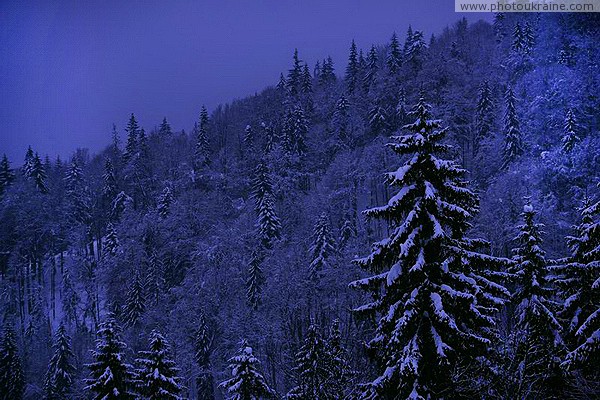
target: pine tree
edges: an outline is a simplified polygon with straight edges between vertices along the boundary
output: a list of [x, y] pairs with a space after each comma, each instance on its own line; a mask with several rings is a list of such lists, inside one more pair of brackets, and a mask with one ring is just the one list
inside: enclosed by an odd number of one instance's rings
[[293, 58], [293, 64], [292, 68], [288, 71], [288, 75], [286, 83], [287, 83], [287, 87], [288, 91], [291, 95], [295, 96], [299, 93], [302, 76], [302, 65], [298, 55], [298, 50], [295, 48]]
[[377, 51], [373, 44], [367, 56], [367, 62], [366, 69], [363, 82], [366, 92], [370, 89], [375, 80], [378, 70], [379, 66], [379, 62], [378, 58]]
[[477, 119], [476, 124], [477, 134], [474, 147], [476, 154], [480, 147], [481, 143], [490, 136], [493, 122], [493, 105], [492, 92], [488, 81], [484, 80], [480, 86], [476, 110], [476, 117]]
[[264, 255], [261, 250], [256, 250], [252, 252], [251, 259], [248, 265], [246, 284], [246, 294], [247, 300], [251, 307], [256, 311], [262, 300], [262, 286], [265, 280], [261, 265], [264, 260]]
[[265, 162], [261, 160], [256, 167], [254, 177], [251, 182], [251, 196], [255, 202], [255, 210], [258, 215], [258, 228], [260, 237], [262, 242], [265, 247], [270, 248], [274, 239], [280, 239], [281, 223], [275, 211], [272, 185], [268, 167]]
[[333, 370], [332, 365], [332, 358], [326, 343], [322, 338], [315, 325], [311, 324], [306, 335], [303, 345], [295, 356], [296, 364], [295, 370], [297, 377], [296, 386], [288, 393], [287, 398], [297, 400], [309, 400], [313, 399], [326, 400], [330, 400], [339, 399], [340, 393], [336, 391], [337, 388], [332, 379]]
[[198, 125], [195, 129], [196, 137], [196, 144], [195, 148], [196, 166], [206, 166], [211, 164], [210, 156], [210, 145], [208, 139], [208, 127], [209, 119], [207, 110], [204, 105], [202, 107]]
[[519, 121], [516, 110], [516, 98], [512, 88], [508, 87], [505, 97], [506, 105], [506, 109], [504, 117], [504, 133], [503, 168], [506, 168], [520, 156], [524, 153]]
[[196, 384], [198, 391], [198, 399], [214, 399], [213, 382], [214, 380], [211, 371], [211, 364], [210, 359], [212, 351], [213, 336], [206, 321], [204, 313], [201, 312], [198, 323], [198, 328], [195, 333], [194, 338], [194, 358], [199, 368], [199, 372], [196, 378]]
[[132, 284], [129, 286], [126, 297], [123, 313], [123, 317], [126, 325], [131, 326], [136, 324], [144, 313], [146, 309], [146, 300], [144, 284], [140, 272], [136, 271]]
[[564, 263], [556, 267], [558, 278], [556, 283], [559, 289], [559, 297], [565, 301], [561, 315], [566, 321], [565, 335], [569, 346], [569, 352], [564, 363], [569, 370], [581, 370], [586, 378], [598, 383], [599, 373], [597, 367], [600, 360], [600, 224], [597, 220], [600, 210], [600, 202], [593, 203], [587, 197], [580, 209], [581, 215], [581, 223], [575, 227], [576, 235], [567, 237], [567, 243], [571, 251], [571, 256], [566, 259]]
[[110, 158], [106, 158], [104, 166], [104, 172], [102, 178], [103, 179], [102, 194], [106, 202], [112, 201], [115, 197], [117, 193], [117, 182], [113, 164]]
[[173, 201], [173, 197], [169, 186], [166, 186], [158, 200], [158, 205], [157, 209], [159, 214], [161, 218], [165, 218], [169, 215], [171, 205]]
[[172, 134], [171, 126], [170, 125], [167, 121], [166, 117], [164, 117], [161, 124], [159, 129], [159, 133], [162, 135], [168, 135]]
[[126, 400], [135, 398], [133, 392], [135, 384], [132, 367], [124, 362], [124, 352], [127, 346], [122, 342], [121, 335], [121, 330], [114, 318], [110, 315], [106, 321], [101, 324], [97, 333], [96, 348], [92, 353], [94, 361], [86, 366], [91, 371], [90, 378], [85, 380], [86, 385], [85, 389], [90, 391], [93, 400]]
[[50, 400], [66, 400], [71, 398], [70, 395], [73, 390], [76, 369], [73, 362], [75, 357], [71, 347], [71, 339], [68, 335], [64, 324], [60, 324], [55, 336], [55, 340], [53, 345], [54, 353], [49, 363], [48, 370], [46, 374], [44, 385], [45, 399]]
[[562, 150], [567, 153], [571, 152], [575, 146], [580, 140], [578, 134], [579, 127], [578, 126], [572, 109], [569, 109], [566, 114], [566, 115], [563, 127], [562, 146]]
[[409, 157], [407, 162], [395, 171], [387, 174], [390, 186], [400, 188], [387, 205], [367, 210], [366, 215], [371, 218], [380, 218], [390, 222], [391, 236], [375, 243], [371, 255], [354, 262], [377, 275], [350, 283], [352, 287], [361, 288], [372, 293], [373, 301], [358, 308], [358, 312], [379, 316], [375, 337], [368, 345], [380, 359], [379, 377], [364, 387], [361, 399], [431, 398], [450, 397], [453, 392], [467, 389], [456, 383], [452, 372], [456, 366], [483, 363], [493, 339], [494, 321], [491, 316], [503, 303], [502, 296], [509, 294], [503, 287], [492, 282], [490, 275], [509, 261], [485, 255], [477, 252], [483, 241], [464, 238], [465, 232], [471, 227], [469, 220], [477, 210], [478, 199], [462, 179], [464, 172], [451, 161], [437, 158], [451, 149], [443, 141], [448, 129], [440, 129], [441, 121], [432, 119], [429, 106], [422, 96], [410, 115], [417, 121], [404, 127], [410, 133], [394, 138], [394, 143], [387, 145], [397, 154]]
[[330, 258], [335, 254], [335, 240], [331, 231], [328, 214], [322, 213], [314, 227], [313, 240], [312, 244], [310, 248], [311, 262], [309, 268], [310, 277], [314, 279], [318, 277], [322, 272], [330, 267]]
[[274, 398], [275, 393], [269, 386], [259, 369], [260, 362], [253, 354], [253, 350], [244, 339], [241, 344], [241, 348], [238, 355], [229, 359], [230, 367], [232, 371], [232, 377], [219, 385], [228, 392], [227, 400], [256, 400]]
[[555, 315], [556, 304], [552, 299], [555, 294], [551, 280], [550, 269], [542, 249], [542, 230], [543, 225], [535, 222], [536, 212], [531, 204], [527, 203], [524, 207], [522, 215], [525, 223], [518, 227], [519, 233], [516, 239], [519, 246], [515, 250], [514, 264], [509, 270], [514, 276], [517, 287], [512, 297], [512, 301], [515, 306], [515, 328], [516, 354], [519, 372], [514, 374], [518, 380], [515, 395], [521, 398], [526, 392], [540, 398], [550, 398], [552, 391], [561, 388], [555, 386], [560, 376], [558, 365], [563, 343], [560, 334], [561, 326]]
[[357, 86], [358, 78], [359, 66], [357, 56], [357, 47], [353, 39], [351, 44], [348, 62], [346, 70], [345, 80], [349, 95], [353, 93]]
[[170, 346], [167, 340], [157, 331], [153, 330], [150, 335], [149, 351], [141, 351], [136, 363], [140, 366], [136, 372], [137, 391], [144, 399], [153, 400], [179, 400], [183, 398], [179, 396], [183, 389], [181, 385], [181, 379], [178, 375], [179, 371], [171, 357], [170, 352]]
[[6, 189], [11, 185], [15, 178], [14, 171], [10, 168], [10, 164], [6, 155], [4, 154], [1, 162], [0, 163], [0, 196], [2, 196]]
[[303, 109], [299, 104], [291, 110], [289, 110], [286, 116], [284, 127], [284, 145], [285, 149], [288, 154], [296, 154], [300, 156], [305, 154], [307, 150], [305, 139], [308, 133], [308, 122]]
[[126, 162], [132, 160], [138, 151], [138, 137], [140, 132], [140, 128], [136, 119], [132, 112], [126, 130], [127, 136], [127, 140], [126, 145], [123, 156]]
[[386, 62], [389, 71], [392, 75], [396, 74], [399, 70], [402, 64], [400, 45], [396, 33], [394, 32], [391, 39], [388, 50], [387, 55]]
[[107, 254], [114, 255], [116, 254], [119, 246], [119, 242], [116, 230], [111, 222], [107, 224], [104, 248]]
[[0, 343], [0, 399], [5, 400], [22, 400], [25, 386], [25, 378], [21, 360], [18, 352], [16, 336], [14, 329], [8, 324], [4, 329], [2, 340]]

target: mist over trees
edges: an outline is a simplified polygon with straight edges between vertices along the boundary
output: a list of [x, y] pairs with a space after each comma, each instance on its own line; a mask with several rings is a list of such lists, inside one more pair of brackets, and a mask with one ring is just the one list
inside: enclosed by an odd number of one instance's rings
[[129, 109], [106, 136], [107, 147], [97, 155], [79, 148], [66, 160], [39, 155], [33, 142], [21, 160], [0, 159], [0, 399], [409, 399], [583, 399], [600, 397], [600, 169], [599, 22], [597, 14], [511, 14], [496, 14], [493, 24], [460, 20], [433, 36], [412, 25], [390, 33], [390, 41], [361, 48], [348, 37], [348, 60], [334, 60], [325, 53], [313, 66], [302, 60], [302, 48], [290, 49], [290, 67], [259, 94], [209, 110], [199, 103], [197, 116], [184, 131], [174, 130], [162, 114], [153, 121], [140, 121]]

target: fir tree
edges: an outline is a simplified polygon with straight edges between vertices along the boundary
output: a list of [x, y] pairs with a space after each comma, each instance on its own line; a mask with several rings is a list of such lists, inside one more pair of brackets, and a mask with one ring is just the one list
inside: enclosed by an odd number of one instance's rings
[[390, 74], [395, 75], [399, 70], [402, 64], [400, 45], [396, 33], [394, 32], [391, 39], [388, 49], [386, 61]]
[[321, 72], [319, 76], [319, 83], [324, 86], [328, 86], [332, 84], [337, 80], [335, 75], [333, 61], [329, 55], [328, 58], [323, 61]]
[[264, 260], [264, 255], [259, 249], [252, 252], [251, 260], [248, 265], [246, 284], [246, 294], [247, 300], [251, 307], [256, 311], [262, 300], [262, 286], [265, 280], [263, 271], [261, 265]]
[[322, 213], [314, 227], [313, 240], [312, 244], [310, 248], [311, 262], [309, 268], [309, 272], [312, 279], [316, 278], [326, 269], [330, 268], [330, 258], [335, 254], [335, 240], [331, 231], [328, 214]]
[[108, 253], [106, 254], [114, 255], [116, 254], [119, 246], [119, 242], [116, 230], [113, 224], [109, 222], [107, 225], [104, 246], [104, 250]]
[[138, 150], [138, 137], [140, 130], [138, 123], [133, 113], [132, 113], [126, 128], [127, 140], [123, 156], [126, 162], [130, 161], [137, 154]]
[[145, 263], [147, 272], [145, 282], [146, 293], [148, 294], [148, 299], [153, 298], [154, 304], [158, 304], [161, 290], [163, 287], [165, 282], [164, 275], [165, 270], [163, 261], [154, 249], [152, 249]]
[[344, 218], [342, 226], [340, 229], [339, 248], [343, 249], [350, 240], [352, 238], [356, 236], [356, 230], [354, 225], [349, 218]]
[[125, 209], [129, 203], [133, 201], [129, 195], [122, 191], [117, 194], [111, 205], [111, 218], [114, 220], [118, 220]]
[[153, 330], [150, 335], [149, 351], [141, 351], [136, 363], [140, 366], [136, 372], [137, 391], [144, 399], [153, 400], [178, 400], [183, 398], [179, 396], [183, 389], [181, 385], [181, 379], [178, 375], [179, 371], [171, 357], [170, 352], [170, 346], [167, 340], [157, 331]]
[[33, 159], [33, 165], [31, 173], [31, 178], [34, 182], [38, 190], [43, 194], [48, 193], [49, 189], [46, 182], [47, 178], [47, 174], [43, 164], [42, 163], [40, 156], [36, 153]]
[[44, 385], [45, 399], [50, 400], [66, 400], [71, 398], [70, 395], [73, 390], [76, 369], [74, 365], [74, 354], [71, 347], [71, 339], [68, 335], [64, 324], [60, 324], [55, 336], [55, 340], [53, 345], [54, 353], [49, 363], [48, 370], [46, 374]]
[[490, 136], [493, 122], [493, 105], [492, 92], [488, 81], [484, 80], [479, 89], [476, 111], [476, 116], [477, 120], [476, 123], [477, 135], [475, 141], [475, 152], [476, 154], [482, 142]]
[[280, 78], [276, 87], [279, 92], [285, 92], [287, 85], [287, 84], [284, 76], [282, 72], [280, 75]]
[[525, 52], [526, 50], [526, 43], [524, 33], [520, 23], [517, 22], [514, 27], [513, 34], [512, 50], [516, 52]]
[[337, 102], [335, 110], [333, 116], [333, 121], [335, 125], [337, 132], [337, 138], [340, 145], [344, 146], [348, 146], [350, 142], [350, 136], [348, 130], [348, 126], [349, 112], [350, 104], [344, 95], [342, 95]]
[[268, 167], [264, 161], [260, 161], [255, 170], [254, 177], [251, 182], [252, 190], [251, 196], [255, 202], [255, 210], [258, 215], [258, 224], [259, 234], [262, 242], [265, 247], [270, 248], [273, 239], [280, 239], [281, 223], [275, 211], [272, 185]]
[[370, 256], [354, 261], [360, 266], [377, 274], [354, 282], [350, 285], [373, 293], [373, 301], [358, 308], [356, 311], [379, 316], [375, 337], [369, 344], [381, 361], [378, 378], [363, 387], [362, 399], [433, 398], [445, 397], [464, 388], [456, 382], [452, 372], [456, 366], [483, 363], [494, 336], [494, 321], [491, 316], [503, 303], [502, 296], [507, 295], [506, 289], [490, 280], [489, 274], [509, 262], [479, 253], [477, 249], [484, 242], [465, 238], [465, 233], [471, 226], [469, 221], [477, 210], [478, 199], [462, 179], [463, 171], [452, 162], [437, 157], [451, 150], [449, 146], [442, 143], [448, 129], [440, 129], [440, 121], [431, 119], [429, 108], [422, 96], [410, 115], [417, 120], [405, 126], [409, 133], [395, 138], [389, 146], [396, 154], [409, 156], [405, 165], [387, 174], [390, 185], [400, 189], [386, 205], [365, 211], [368, 217], [390, 221], [391, 236], [376, 243]]
[[253, 349], [249, 347], [246, 341], [243, 340], [238, 355], [229, 359], [230, 367], [232, 371], [232, 377], [219, 385], [226, 390], [228, 400], [257, 400], [275, 398], [275, 393], [269, 386], [259, 369], [260, 362], [253, 354]]
[[102, 192], [103, 198], [108, 202], [112, 201], [115, 197], [117, 193], [117, 184], [116, 177], [113, 165], [110, 158], [106, 158], [104, 166], [104, 172], [102, 177], [103, 181]]
[[305, 95], [310, 95], [312, 92], [312, 76], [311, 76], [309, 68], [307, 64], [304, 64], [304, 66], [302, 72], [300, 88], [301, 92]]
[[404, 56], [406, 61], [411, 63], [414, 68], [416, 69], [420, 68], [421, 64], [421, 54], [426, 45], [421, 31], [416, 30], [413, 32], [410, 25], [404, 47]]
[[246, 125], [244, 138], [243, 141], [245, 145], [249, 148], [253, 148], [254, 140], [254, 132], [251, 126], [252, 125]]
[[506, 105], [506, 109], [504, 117], [504, 136], [503, 163], [503, 168], [506, 168], [520, 156], [522, 155], [524, 151], [522, 141], [522, 137], [520, 129], [520, 125], [516, 110], [516, 98], [512, 88], [508, 87], [505, 97]]
[[196, 384], [198, 391], [198, 399], [214, 399], [213, 382], [213, 376], [211, 372], [211, 364], [210, 359], [212, 351], [213, 336], [206, 321], [204, 313], [201, 313], [197, 324], [198, 327], [194, 335], [194, 358], [199, 368], [199, 372], [196, 378]]
[[167, 121], [166, 117], [164, 117], [161, 124], [159, 129], [159, 133], [162, 135], [168, 135], [172, 134], [171, 126], [170, 125]]
[[146, 309], [146, 300], [144, 284], [139, 271], [136, 271], [132, 284], [129, 287], [127, 292], [125, 305], [123, 311], [123, 317], [126, 325], [131, 326], [136, 324], [144, 313]]
[[299, 104], [287, 113], [284, 126], [284, 145], [285, 149], [288, 154], [296, 154], [300, 156], [305, 154], [307, 150], [305, 139], [308, 133], [308, 122], [303, 109]]
[[31, 147], [32, 146], [29, 146], [25, 156], [23, 167], [23, 175], [27, 178], [32, 178], [33, 176], [34, 160], [34, 153]]
[[171, 205], [173, 201], [173, 197], [169, 186], [166, 186], [158, 200], [158, 205], [157, 209], [159, 214], [161, 218], [165, 218], [169, 215]]
[[528, 202], [524, 207], [522, 215], [525, 223], [518, 227], [519, 233], [516, 239], [519, 247], [515, 249], [514, 264], [509, 270], [514, 276], [517, 287], [512, 297], [512, 301], [515, 306], [515, 328], [516, 354], [519, 371], [514, 374], [517, 380], [515, 395], [520, 398], [526, 393], [531, 393], [535, 397], [550, 398], [554, 390], [561, 388], [553, 385], [562, 384], [558, 365], [563, 343], [560, 334], [561, 326], [555, 315], [556, 304], [552, 299], [555, 295], [551, 280], [550, 271], [542, 246], [542, 230], [543, 225], [535, 222], [536, 211]]
[[15, 177], [14, 171], [10, 168], [10, 164], [6, 155], [3, 155], [2, 161], [0, 163], [0, 197], [12, 183], [14, 181]]
[[576, 235], [567, 237], [567, 243], [571, 251], [571, 256], [566, 259], [564, 263], [556, 267], [558, 277], [557, 282], [560, 298], [565, 300], [561, 315], [566, 321], [565, 335], [570, 350], [566, 357], [565, 365], [571, 371], [580, 369], [586, 378], [593, 382], [598, 382], [599, 374], [597, 367], [600, 360], [600, 224], [597, 220], [600, 210], [600, 202], [593, 203], [587, 197], [580, 209], [581, 215], [580, 224], [575, 227]]
[[345, 80], [349, 95], [353, 93], [357, 86], [358, 79], [359, 67], [357, 56], [357, 47], [353, 39], [350, 49], [349, 57], [348, 62], [346, 69]]
[[132, 367], [124, 362], [124, 352], [127, 346], [122, 342], [121, 335], [121, 330], [114, 318], [110, 315], [107, 320], [101, 324], [97, 333], [96, 348], [92, 353], [94, 361], [86, 366], [91, 370], [90, 377], [85, 380], [86, 385], [85, 389], [90, 391], [93, 400], [126, 400], [135, 398], [133, 392], [135, 384]]
[[370, 89], [375, 80], [378, 70], [379, 66], [379, 62], [378, 58], [377, 51], [374, 44], [369, 51], [366, 62], [366, 69], [363, 83], [367, 91]]
[[264, 132], [265, 140], [265, 146], [264, 150], [267, 155], [269, 153], [274, 149], [277, 137], [276, 133], [273, 127], [262, 122], [261, 126]]
[[210, 145], [208, 139], [208, 127], [209, 119], [207, 110], [203, 105], [202, 107], [198, 125], [195, 129], [196, 137], [195, 154], [197, 166], [206, 166], [211, 164], [210, 156]]
[[0, 343], [0, 399], [5, 400], [22, 400], [25, 386], [25, 379], [21, 359], [18, 352], [16, 336], [14, 329], [8, 324], [4, 329], [2, 340]]
[[526, 22], [522, 31], [523, 41], [523, 49], [526, 54], [530, 54], [532, 50], [535, 45], [535, 38], [534, 31], [532, 25], [528, 22]]
[[377, 135], [384, 132], [388, 125], [388, 121], [387, 112], [385, 108], [381, 105], [379, 99], [371, 108], [368, 113], [369, 125], [373, 134]]
[[81, 224], [88, 224], [91, 218], [90, 201], [87, 195], [87, 191], [85, 185], [83, 172], [76, 157], [73, 159], [67, 171], [65, 178], [67, 192], [66, 193], [70, 201], [74, 219]]
[[572, 109], [569, 109], [566, 114], [566, 115], [563, 127], [562, 146], [562, 150], [567, 153], [571, 152], [575, 146], [580, 140], [578, 134], [579, 127], [578, 126]]
[[115, 156], [119, 154], [120, 154], [120, 140], [116, 125], [113, 122], [112, 127], [112, 132], [111, 136], [112, 142], [112, 150]]
[[339, 320], [335, 319], [331, 326], [327, 346], [329, 354], [331, 366], [330, 367], [331, 377], [330, 381], [334, 389], [333, 388], [334, 393], [342, 393], [347, 392], [352, 372], [349, 367], [346, 350], [342, 347], [342, 340]]
[[298, 55], [298, 50], [295, 48], [293, 58], [293, 64], [292, 68], [288, 71], [287, 84], [287, 88], [289, 93], [294, 96], [298, 94], [300, 90], [300, 86], [302, 77], [302, 65]]

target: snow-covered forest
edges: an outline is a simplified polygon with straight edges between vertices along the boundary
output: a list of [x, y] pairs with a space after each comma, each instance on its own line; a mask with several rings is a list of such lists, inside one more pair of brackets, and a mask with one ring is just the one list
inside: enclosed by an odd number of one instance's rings
[[106, 135], [106, 148], [97, 154], [77, 148], [68, 159], [49, 159], [32, 144], [23, 159], [0, 161], [0, 399], [310, 399], [591, 399], [600, 397], [600, 96], [600, 18], [591, 14], [496, 14], [493, 23], [458, 21], [435, 36], [414, 26], [403, 27], [387, 41], [360, 50], [348, 37], [348, 59], [334, 60], [326, 54], [313, 66], [302, 61], [302, 48], [290, 49], [290, 67], [258, 94], [209, 110], [198, 103], [198, 118], [184, 131], [175, 131], [161, 114], [156, 121], [141, 121], [129, 109]]

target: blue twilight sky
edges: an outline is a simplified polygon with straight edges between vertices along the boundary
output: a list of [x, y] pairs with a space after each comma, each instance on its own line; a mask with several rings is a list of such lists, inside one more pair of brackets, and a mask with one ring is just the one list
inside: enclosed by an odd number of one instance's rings
[[[300, 58], [312, 64], [328, 55], [332, 55], [338, 74], [344, 69], [350, 43], [353, 37], [360, 48], [387, 42], [394, 30], [403, 38], [409, 24], [425, 32], [426, 38], [458, 20], [463, 14], [454, 14], [452, 0], [415, 1], [411, 0], [289, 0], [103, 1], [12, 1], [0, 1], [0, 153], [6, 153], [14, 165], [20, 165], [29, 143], [41, 154], [68, 156], [76, 147], [86, 147], [96, 152], [109, 142], [112, 122], [122, 131], [129, 115], [133, 111], [144, 128], [153, 129], [165, 115], [175, 130], [190, 129], [203, 103], [211, 110], [220, 103], [247, 96], [277, 82], [279, 73], [289, 68], [294, 47], [299, 48]], [[464, 14], [471, 22], [480, 18], [491, 19], [491, 15]]]

